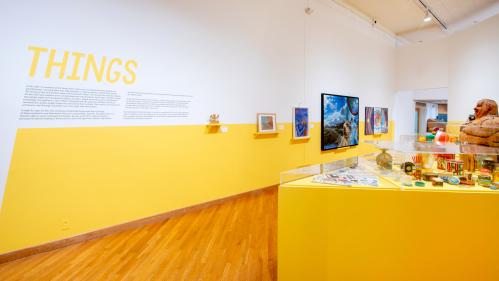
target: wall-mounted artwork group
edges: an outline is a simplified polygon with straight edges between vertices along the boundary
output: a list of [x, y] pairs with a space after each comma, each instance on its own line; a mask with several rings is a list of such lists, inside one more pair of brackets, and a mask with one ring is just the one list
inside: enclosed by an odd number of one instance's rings
[[365, 107], [365, 135], [372, 135], [377, 134], [388, 133], [388, 108], [370, 107]]
[[358, 145], [359, 141], [359, 98], [355, 97], [327, 94], [323, 93], [321, 96], [321, 149], [322, 151], [338, 148]]

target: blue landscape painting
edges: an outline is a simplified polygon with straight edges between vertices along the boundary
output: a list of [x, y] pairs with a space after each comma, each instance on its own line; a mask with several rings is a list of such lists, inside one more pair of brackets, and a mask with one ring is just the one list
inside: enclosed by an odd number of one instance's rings
[[359, 99], [356, 97], [352, 97], [327, 94], [322, 94], [322, 114], [321, 118], [322, 122], [322, 137], [321, 142], [322, 146], [322, 150], [326, 150], [349, 146], [358, 145], [359, 139], [358, 126], [359, 128]]

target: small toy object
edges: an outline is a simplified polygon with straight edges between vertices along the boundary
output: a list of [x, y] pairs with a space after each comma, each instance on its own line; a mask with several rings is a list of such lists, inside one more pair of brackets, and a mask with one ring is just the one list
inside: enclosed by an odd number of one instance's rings
[[447, 162], [447, 172], [451, 172], [456, 175], [462, 175], [463, 171], [464, 162], [460, 160], [450, 160], [448, 161]]
[[418, 142], [425, 142], [426, 141], [426, 137], [424, 136], [418, 136]]
[[490, 187], [492, 184], [492, 178], [490, 174], [487, 174], [483, 173], [485, 174], [480, 174], [478, 175], [478, 179], [477, 181], [480, 186], [486, 187]]
[[416, 167], [416, 169], [414, 171], [413, 175], [414, 179], [419, 180], [421, 180], [422, 175], [422, 171], [421, 168]]
[[415, 165], [411, 162], [406, 162], [402, 164], [401, 165], [401, 170], [403, 170], [406, 174], [410, 174], [414, 171], [415, 167]]
[[466, 177], [462, 176], [460, 178], [459, 176], [460, 183], [464, 185], [474, 186], [475, 184], [476, 183], [472, 180], [468, 180]]
[[436, 132], [435, 137], [434, 139], [436, 143], [445, 143], [449, 141], [449, 135], [445, 132], [440, 130]]
[[459, 185], [460, 183], [460, 182], [459, 178], [453, 176], [453, 177], [448, 178], [447, 182], [448, 180], [448, 184], [449, 183], [453, 185]]
[[444, 180], [440, 178], [436, 177], [432, 179], [432, 185], [435, 186], [443, 186]]
[[422, 179], [426, 181], [432, 181], [432, 179], [438, 176], [436, 173], [430, 172], [425, 172], [423, 173], [422, 174]]
[[419, 153], [414, 156], [412, 156], [413, 162], [417, 167], [418, 164], [422, 164], [423, 162], [423, 158], [422, 154]]
[[427, 133], [426, 136], [426, 141], [428, 142], [432, 142], [434, 140], [435, 136], [433, 133]]
[[436, 155], [437, 159], [437, 169], [441, 169], [444, 170], [446, 169], [446, 165], [447, 161], [456, 159], [454, 154], [438, 154]]
[[416, 181], [415, 184], [415, 186], [421, 187], [425, 187], [425, 182], [421, 181]]
[[209, 118], [209, 123], [212, 124], [219, 124], [219, 114], [211, 114]]
[[498, 188], [499, 183], [496, 183], [496, 184], [489, 187], [491, 190], [497, 190]]

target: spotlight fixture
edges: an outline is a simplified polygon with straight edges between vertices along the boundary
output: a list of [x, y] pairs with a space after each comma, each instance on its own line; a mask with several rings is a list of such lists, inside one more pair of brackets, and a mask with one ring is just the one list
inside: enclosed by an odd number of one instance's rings
[[439, 18], [430, 8], [429, 5], [424, 2], [424, 0], [418, 0], [418, 1], [426, 12], [425, 15], [424, 22], [428, 22], [434, 19], [438, 22], [443, 29], [446, 30], [448, 29], [446, 25]]
[[427, 9], [425, 16], [423, 20], [425, 22], [430, 22], [432, 19], [429, 12], [429, 9]]

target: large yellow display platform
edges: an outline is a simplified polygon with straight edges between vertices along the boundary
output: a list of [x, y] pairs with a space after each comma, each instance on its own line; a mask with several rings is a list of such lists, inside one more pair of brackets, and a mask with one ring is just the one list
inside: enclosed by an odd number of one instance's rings
[[353, 280], [357, 281], [380, 280], [386, 281], [431, 280], [499, 281], [499, 193], [495, 191], [450, 190], [431, 188], [425, 190], [409, 189], [401, 190], [385, 180], [381, 180], [379, 188], [343, 187], [320, 184], [311, 184], [310, 178], [284, 184], [279, 187], [278, 218], [278, 277], [279, 281], [296, 280]]

